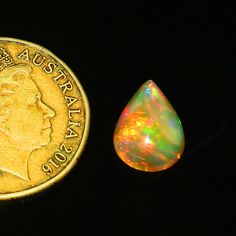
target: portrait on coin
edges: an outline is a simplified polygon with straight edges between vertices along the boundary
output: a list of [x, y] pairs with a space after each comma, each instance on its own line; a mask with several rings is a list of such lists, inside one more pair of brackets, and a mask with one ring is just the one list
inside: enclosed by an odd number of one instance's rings
[[30, 178], [28, 172], [28, 159], [33, 151], [49, 144], [51, 138], [52, 128], [50, 119], [55, 116], [55, 111], [42, 101], [42, 95], [36, 84], [33, 80], [31, 74], [32, 69], [30, 65], [26, 64], [14, 64], [0, 71], [0, 171], [9, 173], [19, 177], [29, 182]]

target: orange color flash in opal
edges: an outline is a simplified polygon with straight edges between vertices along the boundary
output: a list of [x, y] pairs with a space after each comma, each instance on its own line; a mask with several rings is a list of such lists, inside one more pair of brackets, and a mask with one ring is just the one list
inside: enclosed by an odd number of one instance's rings
[[119, 157], [129, 166], [138, 170], [150, 172], [160, 171], [169, 168], [180, 159], [184, 149], [185, 140], [182, 125], [174, 109], [160, 89], [156, 85], [153, 81], [150, 80], [143, 84], [131, 99], [123, 111], [116, 126], [114, 134], [114, 147]]

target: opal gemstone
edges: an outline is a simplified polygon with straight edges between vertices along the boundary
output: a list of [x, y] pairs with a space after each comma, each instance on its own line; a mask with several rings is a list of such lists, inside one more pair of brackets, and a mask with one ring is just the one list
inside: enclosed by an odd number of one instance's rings
[[123, 111], [119, 119], [114, 132], [114, 147], [119, 157], [129, 166], [138, 170], [150, 172], [160, 171], [170, 167], [179, 160], [183, 152], [185, 143], [184, 134], [181, 122], [173, 107], [162, 92], [152, 80], [149, 80], [141, 86], [131, 99]]

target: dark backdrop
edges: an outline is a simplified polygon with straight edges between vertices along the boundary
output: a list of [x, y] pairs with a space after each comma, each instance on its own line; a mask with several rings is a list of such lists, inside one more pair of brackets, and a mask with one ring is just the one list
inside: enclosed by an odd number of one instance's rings
[[[235, 101], [234, 91], [235, 69], [235, 9], [231, 6], [216, 1], [200, 0], [179, 0], [174, 2], [160, 1], [156, 4], [141, 3], [135, 2], [129, 5], [114, 0], [108, 3], [81, 1], [77, 3], [52, 1], [48, 2], [34, 1], [11, 3], [1, 3], [1, 19], [0, 36], [14, 37], [34, 42], [47, 48], [64, 61], [77, 75], [88, 96], [91, 109], [91, 127], [88, 142], [77, 166], [63, 182], [52, 191], [37, 199], [27, 203], [0, 207], [0, 235], [11, 235], [23, 232], [32, 234], [51, 235], [87, 235], [92, 232], [96, 235], [104, 235], [107, 230], [112, 235], [232, 235], [234, 201], [232, 194], [235, 187], [233, 183], [235, 151], [234, 137]], [[135, 91], [148, 79], [152, 79], [163, 91], [176, 109], [185, 130], [186, 144], [184, 155], [178, 163], [166, 171], [155, 173], [145, 173], [134, 170], [124, 164], [117, 156], [113, 147], [113, 132], [120, 113]]]

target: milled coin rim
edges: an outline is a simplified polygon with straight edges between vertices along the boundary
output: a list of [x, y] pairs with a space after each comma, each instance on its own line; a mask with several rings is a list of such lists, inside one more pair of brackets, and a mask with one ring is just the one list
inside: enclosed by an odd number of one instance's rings
[[25, 40], [15, 38], [7, 37], [0, 37], [0, 41], [8, 41], [12, 42], [21, 43], [34, 47], [47, 53], [51, 56], [53, 57], [67, 70], [74, 80], [80, 91], [83, 98], [86, 114], [85, 121], [85, 125], [83, 134], [81, 142], [74, 156], [74, 157], [64, 169], [57, 175], [51, 179], [43, 183], [29, 189], [20, 191], [18, 192], [10, 193], [6, 193], [0, 194], [0, 200], [5, 201], [12, 201], [20, 199], [29, 198], [36, 196], [40, 193], [41, 193], [60, 182], [75, 166], [80, 158], [81, 155], [85, 147], [88, 138], [90, 123], [90, 109], [88, 99], [86, 94], [76, 75], [73, 72], [67, 65], [67, 64], [50, 51], [42, 46]]

